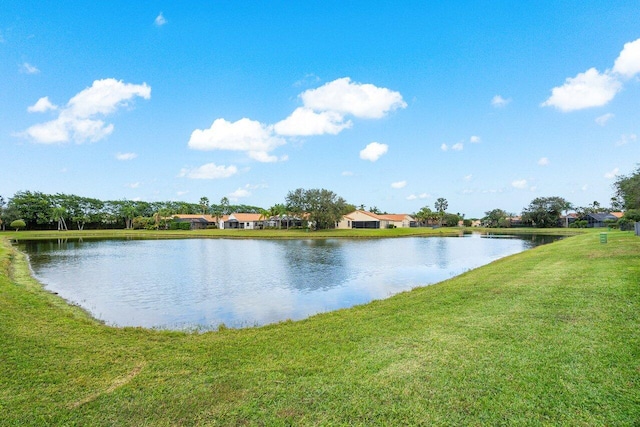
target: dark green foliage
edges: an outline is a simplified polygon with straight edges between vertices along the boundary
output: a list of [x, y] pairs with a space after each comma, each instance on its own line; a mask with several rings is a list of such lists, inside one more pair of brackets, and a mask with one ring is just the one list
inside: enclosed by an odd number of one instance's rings
[[287, 207], [287, 211], [296, 214], [307, 214], [310, 222], [314, 225], [316, 229], [325, 229], [334, 228], [335, 224], [345, 215], [352, 206], [347, 204], [345, 200], [331, 191], [324, 189], [315, 189], [305, 190], [299, 187], [299, 189], [289, 192], [286, 198]]
[[619, 177], [614, 184], [614, 188], [616, 189], [616, 193], [614, 199], [617, 203], [616, 204], [620, 206], [625, 210], [632, 210], [640, 209], [640, 165], [638, 165], [637, 169], [629, 175]]
[[528, 207], [523, 210], [522, 216], [522, 220], [535, 226], [540, 228], [559, 227], [559, 220], [562, 212], [568, 204], [566, 200], [560, 197], [541, 197], [533, 200]]

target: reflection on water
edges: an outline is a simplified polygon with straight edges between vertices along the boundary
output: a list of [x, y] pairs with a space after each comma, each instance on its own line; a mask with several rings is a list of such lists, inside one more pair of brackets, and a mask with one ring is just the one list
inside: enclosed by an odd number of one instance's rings
[[506, 237], [472, 235], [464, 238], [417, 238], [358, 240], [329, 239], [317, 240], [249, 240], [213, 239], [159, 240], [79, 240], [23, 241], [17, 246], [27, 253], [35, 276], [50, 290], [88, 310], [95, 317], [115, 326], [136, 326], [177, 329], [215, 329], [222, 323], [231, 327], [262, 325], [288, 319], [301, 319], [317, 313], [348, 307], [383, 298], [419, 286], [435, 283], [497, 259], [555, 239], [547, 236]]

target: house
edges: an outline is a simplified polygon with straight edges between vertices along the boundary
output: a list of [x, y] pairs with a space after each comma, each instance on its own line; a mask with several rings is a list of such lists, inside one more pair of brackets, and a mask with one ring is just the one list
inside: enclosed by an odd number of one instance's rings
[[338, 222], [336, 224], [336, 229], [373, 229], [388, 228], [391, 226], [402, 228], [409, 227], [415, 227], [416, 223], [415, 219], [409, 215], [405, 214], [377, 214], [361, 210], [357, 210], [346, 215]]
[[187, 222], [191, 224], [190, 228], [193, 230], [196, 229], [205, 229], [208, 227], [217, 227], [217, 222], [216, 218], [210, 215], [192, 214], [177, 214], [173, 216], [173, 220], [177, 222]]
[[610, 213], [605, 213], [599, 212], [601, 213], [593, 213], [587, 214], [584, 218], [587, 222], [587, 227], [592, 228], [599, 228], [606, 227], [610, 224], [607, 224], [608, 221], [616, 221], [619, 219], [617, 216]]
[[232, 214], [223, 216], [221, 219], [219, 229], [248, 229], [252, 230], [259, 229], [263, 229], [267, 220], [261, 214], [247, 213], [232, 213]]

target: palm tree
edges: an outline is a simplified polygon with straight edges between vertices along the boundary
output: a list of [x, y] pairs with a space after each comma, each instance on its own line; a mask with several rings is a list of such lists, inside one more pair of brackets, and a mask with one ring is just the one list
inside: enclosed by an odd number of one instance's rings
[[565, 212], [565, 228], [567, 228], [569, 227], [568, 220], [568, 211], [574, 209], [573, 203], [566, 201], [562, 204], [562, 211]]
[[59, 206], [52, 209], [52, 216], [55, 221], [57, 221], [58, 225], [57, 227], [58, 231], [67, 230], [67, 226], [64, 217], [67, 213], [65, 208]]
[[442, 226], [442, 223], [446, 209], [448, 208], [448, 204], [447, 200], [441, 197], [440, 196], [435, 203], [435, 208], [438, 213], [439, 219], [439, 225]]
[[206, 197], [201, 197], [199, 203], [199, 204], [202, 209], [202, 214], [205, 215], [209, 209], [209, 199]]

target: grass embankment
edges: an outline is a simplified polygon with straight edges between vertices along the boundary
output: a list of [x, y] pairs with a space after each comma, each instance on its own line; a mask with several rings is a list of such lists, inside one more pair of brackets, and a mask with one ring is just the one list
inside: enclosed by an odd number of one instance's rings
[[240, 238], [263, 239], [281, 239], [372, 238], [408, 237], [415, 236], [451, 236], [474, 232], [485, 233], [510, 234], [519, 234], [574, 235], [592, 231], [594, 230], [561, 228], [549, 229], [521, 228], [506, 229], [442, 227], [442, 228], [419, 227], [415, 228], [327, 230], [309, 231], [302, 229], [278, 229], [256, 230], [233, 229], [225, 230], [212, 229], [183, 231], [177, 230], [131, 230], [117, 229], [109, 230], [57, 231], [53, 230], [33, 231], [9, 231], [0, 235], [12, 239], [98, 238], [142, 238], [146, 239], [165, 238]]
[[611, 232], [607, 244], [600, 244], [597, 234], [580, 235], [512, 256], [439, 284], [396, 295], [390, 299], [297, 321], [257, 328], [194, 334], [103, 326], [39, 287], [29, 276], [25, 260], [5, 244], [0, 247], [0, 425], [445, 425], [637, 425], [640, 421], [640, 239], [629, 233]]

